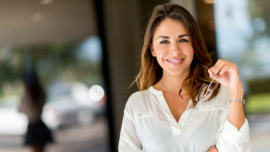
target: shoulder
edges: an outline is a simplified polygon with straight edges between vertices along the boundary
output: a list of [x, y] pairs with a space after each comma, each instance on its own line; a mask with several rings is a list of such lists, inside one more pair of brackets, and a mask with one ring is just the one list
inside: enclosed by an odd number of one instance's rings
[[148, 90], [143, 90], [145, 91], [137, 91], [131, 94], [129, 98], [129, 100], [134, 100], [143, 98], [144, 95], [143, 94]]
[[149, 90], [145, 90], [143, 91], [139, 91], [135, 92], [129, 96], [129, 97], [126, 103], [124, 111], [131, 115], [133, 115], [133, 114], [143, 110], [144, 109], [146, 110], [148, 105], [147, 100], [148, 102], [147, 98], [149, 95]]
[[143, 104], [145, 100], [145, 93], [146, 95], [148, 90], [143, 90], [145, 91], [137, 91], [131, 94], [128, 99], [126, 103], [126, 108], [130, 106], [135, 108], [136, 107], [140, 106], [140, 104]]

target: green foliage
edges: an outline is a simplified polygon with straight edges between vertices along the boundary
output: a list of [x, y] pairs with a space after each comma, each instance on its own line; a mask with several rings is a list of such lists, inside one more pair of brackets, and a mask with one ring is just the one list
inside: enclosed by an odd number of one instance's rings
[[247, 97], [246, 106], [246, 110], [247, 114], [255, 114], [265, 112], [270, 112], [270, 92], [266, 93], [260, 94], [251, 94]]
[[256, 79], [248, 82], [249, 89], [249, 93], [252, 94], [266, 93], [270, 93], [270, 78], [266, 79]]
[[5, 84], [16, 90], [11, 91], [9, 94], [18, 94], [18, 83], [14, 83], [21, 80], [25, 69], [26, 62], [30, 60], [38, 75], [40, 80], [44, 87], [46, 87], [51, 84], [57, 81], [62, 81], [71, 82], [78, 81], [82, 82], [86, 84], [91, 84], [95, 82], [101, 82], [103, 78], [101, 71], [101, 62], [94, 62], [87, 58], [79, 58], [77, 54], [79, 50], [80, 42], [71, 44], [69, 43], [58, 43], [43, 45], [35, 46], [31, 46], [17, 47], [10, 50], [4, 50], [0, 48], [0, 55], [4, 54], [0, 59], [1, 74], [0, 77], [0, 84], [2, 84], [0, 90], [0, 97], [5, 93], [6, 88]]

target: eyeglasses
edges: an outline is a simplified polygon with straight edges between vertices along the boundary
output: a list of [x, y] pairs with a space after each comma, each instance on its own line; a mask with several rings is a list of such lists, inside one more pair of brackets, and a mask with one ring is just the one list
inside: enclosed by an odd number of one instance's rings
[[[206, 93], [200, 98], [198, 102], [202, 101], [202, 99], [204, 99], [209, 93], [217, 88], [218, 84], [218, 82], [216, 80], [212, 79], [212, 80], [208, 86], [207, 89]], [[200, 65], [202, 67], [204, 67], [202, 68], [207, 71], [205, 71], [209, 76], [208, 72], [208, 69], [210, 69], [206, 66], [201, 64], [197, 64], [197, 66]]]

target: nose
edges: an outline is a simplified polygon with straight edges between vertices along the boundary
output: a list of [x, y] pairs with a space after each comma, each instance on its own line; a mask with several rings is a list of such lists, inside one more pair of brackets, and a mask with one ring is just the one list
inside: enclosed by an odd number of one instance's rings
[[178, 44], [179, 43], [174, 42], [176, 43], [171, 43], [170, 52], [168, 52], [172, 55], [177, 55], [181, 53], [182, 51]]

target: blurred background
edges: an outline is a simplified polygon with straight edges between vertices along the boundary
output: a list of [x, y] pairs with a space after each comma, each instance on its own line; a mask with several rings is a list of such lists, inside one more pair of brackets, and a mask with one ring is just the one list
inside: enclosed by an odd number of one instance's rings
[[176, 3], [182, 5], [192, 14], [199, 24], [209, 51], [214, 53], [212, 57], [214, 64], [218, 58], [233, 62], [238, 65], [241, 78], [244, 85], [246, 102], [245, 109], [246, 115], [249, 121], [251, 140], [253, 147], [253, 152], [268, 152], [270, 147], [270, 92], [270, 0], [240, 0], [236, 1], [230, 0], [157, 0], [153, 1], [133, 0], [6, 0], [0, 0], [0, 66], [1, 70], [0, 85], [0, 152], [31, 152], [23, 143], [28, 121], [26, 116], [17, 110], [23, 93], [22, 74], [26, 67], [31, 67], [35, 70], [46, 93], [46, 102], [43, 108], [42, 119], [52, 131], [55, 142], [46, 147], [47, 152], [109, 152], [117, 151], [119, 137], [125, 104], [129, 96], [138, 89], [135, 85], [128, 89], [129, 84], [133, 81], [140, 68], [140, 56], [144, 31], [151, 12], [156, 5], [166, 3]]

